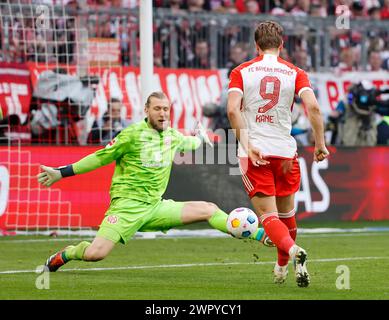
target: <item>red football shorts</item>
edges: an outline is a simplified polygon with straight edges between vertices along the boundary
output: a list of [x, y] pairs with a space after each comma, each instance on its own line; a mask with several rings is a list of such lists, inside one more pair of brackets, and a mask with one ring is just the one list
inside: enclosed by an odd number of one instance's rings
[[240, 158], [240, 168], [242, 175], [242, 179], [245, 189], [251, 199], [256, 193], [261, 193], [270, 196], [288, 196], [298, 191], [300, 184], [300, 169], [298, 160], [296, 155], [295, 159], [266, 158], [270, 163], [267, 165], [261, 165], [258, 167], [254, 166], [248, 158]]

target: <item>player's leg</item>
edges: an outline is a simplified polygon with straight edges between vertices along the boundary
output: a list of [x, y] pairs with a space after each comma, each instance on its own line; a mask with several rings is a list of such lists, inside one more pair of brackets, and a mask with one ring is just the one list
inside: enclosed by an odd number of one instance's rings
[[278, 216], [275, 196], [268, 196], [258, 193], [250, 199], [251, 200], [255, 209], [264, 228], [266, 233], [278, 249], [284, 252], [292, 258], [295, 270], [297, 284], [301, 287], [305, 287], [309, 285], [309, 276], [306, 270], [305, 264], [307, 255], [305, 250], [296, 245], [289, 233], [289, 231], [285, 224], [280, 220]]
[[92, 243], [83, 241], [74, 246], [69, 246], [51, 256], [47, 261], [46, 265], [50, 271], [55, 271], [64, 264], [72, 260], [95, 261], [99, 261], [105, 258], [112, 250], [117, 242], [126, 243], [142, 225], [145, 218], [151, 211], [151, 207], [146, 204], [133, 200], [122, 198], [117, 198], [112, 200], [109, 208], [102, 222], [95, 238]]
[[273, 169], [273, 159], [270, 159], [270, 164], [256, 167], [246, 158], [240, 158], [240, 168], [242, 175], [242, 180], [244, 187], [250, 198], [256, 213], [263, 226], [266, 233], [277, 248], [288, 253], [290, 247], [294, 245], [294, 241], [290, 237], [288, 230], [284, 224], [279, 220], [275, 197], [276, 193], [275, 180]]
[[[278, 211], [279, 218], [287, 227], [289, 231], [291, 238], [295, 241], [296, 239], [297, 229], [295, 217], [294, 202], [294, 194], [288, 196], [276, 197], [276, 203]], [[283, 283], [286, 279], [288, 274], [288, 270], [289, 254], [277, 248], [278, 252], [278, 259], [275, 265], [274, 270], [274, 282], [279, 284]]]
[[256, 193], [251, 199], [253, 206], [266, 233], [277, 248], [287, 253], [288, 253], [290, 248], [294, 245], [294, 241], [290, 237], [288, 230], [284, 224], [279, 220], [278, 215], [276, 203], [275, 196], [270, 196], [260, 193]]
[[[181, 221], [182, 219], [183, 224], [189, 224], [202, 221], [207, 221], [213, 228], [228, 234], [227, 227], [227, 223], [228, 215], [215, 204], [210, 202], [198, 201], [189, 201], [191, 202], [186, 202], [182, 210]], [[266, 235], [263, 228], [258, 228], [256, 232], [248, 238], [255, 240], [260, 241], [266, 245], [269, 245], [269, 243], [265, 241]]]
[[[279, 209], [279, 215], [280, 219], [287, 227], [289, 231], [291, 237], [296, 241], [297, 231], [297, 225], [295, 217], [294, 198], [294, 194], [287, 196], [283, 196], [277, 197], [277, 206]], [[309, 285], [310, 281], [310, 277], [307, 268], [306, 263], [307, 253], [303, 250], [302, 254], [303, 261], [298, 262], [299, 257], [293, 259], [294, 266], [296, 278], [298, 285], [304, 287]], [[290, 257], [283, 256], [279, 254], [278, 259], [278, 265], [282, 265]], [[282, 267], [281, 270], [285, 270], [285, 267]], [[287, 269], [287, 262], [285, 265]]]
[[48, 258], [45, 265], [51, 272], [55, 272], [59, 268], [68, 262], [72, 260], [95, 261], [99, 261], [105, 258], [112, 250], [117, 242], [110, 240], [98, 235], [95, 238], [92, 243], [87, 241], [83, 241], [76, 245], [71, 245], [66, 247], [62, 250], [54, 254]]
[[[276, 201], [280, 220], [288, 227], [291, 238], [296, 240], [297, 228], [295, 217], [294, 204], [294, 195], [299, 189], [301, 177], [299, 163], [297, 157], [293, 159], [289, 160], [282, 160], [278, 159], [274, 161], [273, 170], [276, 177]], [[295, 270], [296, 280], [298, 285], [304, 287], [309, 285], [310, 279], [306, 266], [307, 255], [304, 249], [295, 250], [296, 253], [292, 256], [293, 265]], [[281, 252], [281, 264], [286, 260], [286, 254], [283, 260]]]
[[[278, 211], [279, 218], [287, 227], [290, 235], [293, 240], [296, 240], [297, 230], [297, 226], [295, 217], [294, 200], [294, 194], [286, 196], [276, 196], [276, 203]], [[285, 256], [281, 257], [279, 255], [279, 264], [280, 266], [288, 264], [289, 256]]]
[[[172, 228], [197, 222], [208, 221], [212, 227], [226, 233], [228, 232], [226, 226], [228, 215], [220, 209], [213, 203], [201, 201], [182, 202], [178, 202], [171, 200], [163, 200], [155, 210], [151, 219], [141, 227], [140, 231], [166, 231]], [[253, 234], [251, 238], [258, 240], [269, 246], [272, 245], [270, 241], [266, 242], [267, 237], [261, 227], [257, 232]]]

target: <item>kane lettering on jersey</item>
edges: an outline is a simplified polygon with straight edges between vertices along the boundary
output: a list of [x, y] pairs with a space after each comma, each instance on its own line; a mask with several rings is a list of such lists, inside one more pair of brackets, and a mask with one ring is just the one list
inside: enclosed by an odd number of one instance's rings
[[153, 203], [160, 200], [167, 187], [174, 158], [175, 153], [192, 150], [200, 147], [201, 141], [198, 137], [192, 136], [185, 136], [173, 128], [169, 128], [165, 131], [159, 132], [149, 127], [147, 121], [141, 121], [126, 128], [109, 143], [103, 148], [73, 164], [74, 171], [78, 174], [90, 171], [96, 168], [110, 163], [116, 160], [116, 164], [112, 180], [110, 191], [111, 199], [118, 197], [123, 197], [149, 203]]
[[[291, 122], [291, 115], [295, 94], [299, 95], [306, 90], [312, 90], [307, 74], [301, 69], [275, 55], [269, 54], [264, 54], [240, 65], [231, 72], [228, 92], [236, 91], [242, 94], [243, 98], [241, 112], [247, 128], [250, 142], [254, 147], [259, 148], [264, 155], [283, 158], [292, 158], [296, 155], [297, 145], [295, 139], [290, 135], [292, 127]], [[243, 149], [239, 145], [239, 156], [243, 158], [247, 156]]]

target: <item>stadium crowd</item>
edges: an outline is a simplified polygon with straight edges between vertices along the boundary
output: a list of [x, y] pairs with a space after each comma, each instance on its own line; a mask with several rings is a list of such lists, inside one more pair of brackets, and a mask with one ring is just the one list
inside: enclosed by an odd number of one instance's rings
[[[220, 20], [215, 43], [210, 34], [214, 21], [200, 17], [203, 13], [225, 13], [232, 18], [240, 14], [253, 14], [263, 13], [279, 16], [296, 16], [325, 17], [339, 14], [345, 11], [338, 9], [348, 7], [352, 19], [373, 20], [384, 20], [389, 18], [389, 0], [381, 1], [375, 0], [357, 1], [287, 0], [283, 1], [227, 0], [154, 0], [154, 6], [169, 11], [171, 15], [155, 19], [154, 32], [154, 63], [158, 67], [198, 68], [202, 69], [217, 68], [227, 68], [255, 54], [251, 42], [250, 26]], [[17, 62], [32, 61], [50, 63], [75, 63], [77, 59], [76, 45], [76, 16], [58, 17], [52, 20], [53, 28], [49, 31], [35, 29], [34, 18], [27, 15], [19, 16], [15, 15], [12, 22], [0, 27], [5, 30], [0, 30], [1, 42], [0, 61], [10, 61]], [[120, 61], [122, 65], [139, 65], [139, 25], [132, 10], [126, 15], [108, 12], [110, 8], [122, 8], [136, 9], [139, 1], [133, 0], [114, 1], [104, 0], [71, 1], [61, 0], [52, 0], [53, 5], [63, 3], [77, 15], [80, 8], [87, 5], [88, 12], [86, 18], [89, 38], [105, 38], [118, 39], [120, 46]], [[389, 69], [389, 32], [387, 28], [369, 30], [367, 35], [368, 41], [368, 59], [369, 65], [365, 66], [362, 62], [362, 44], [365, 40], [362, 30], [338, 30], [334, 28], [329, 36], [331, 45], [329, 66], [336, 71], [343, 71]], [[318, 57], [314, 47], [318, 45], [308, 34], [316, 31], [307, 29], [304, 35], [287, 35], [285, 41], [287, 45], [283, 53], [283, 57], [308, 71], [316, 71]], [[172, 48], [172, 42], [177, 42], [176, 48]], [[21, 3], [30, 1], [20, 0]]]
[[[314, 17], [322, 18], [339, 15], [347, 8], [351, 18], [369, 21], [376, 20], [385, 20], [389, 18], [389, 0], [382, 1], [374, 0], [357, 1], [349, 0], [287, 0], [283, 1], [267, 0], [153, 0], [153, 6], [168, 14], [162, 18], [154, 18], [154, 64], [158, 67], [209, 69], [231, 69], [256, 55], [251, 44], [250, 26], [240, 23], [228, 23], [223, 17], [227, 16], [232, 18], [242, 15], [270, 14], [275, 16]], [[89, 0], [85, 1], [47, 0], [45, 4], [53, 5], [64, 4], [72, 15], [58, 15], [51, 19], [51, 27], [48, 31], [36, 29], [35, 17], [27, 15], [13, 15], [8, 24], [3, 22], [0, 26], [0, 61], [11, 62], [20, 62], [31, 61], [45, 63], [73, 64], [77, 62], [76, 33], [77, 14], [84, 15], [89, 38], [119, 39], [120, 47], [120, 63], [125, 66], [139, 66], [139, 25], [136, 17], [139, 0]], [[329, 35], [330, 42], [329, 69], [336, 73], [352, 71], [389, 71], [389, 28], [339, 30], [334, 28]], [[285, 35], [285, 47], [281, 54], [282, 57], [309, 72], [316, 72], [316, 45], [308, 36], [312, 30], [306, 29], [305, 34]], [[93, 123], [93, 128], [101, 131], [88, 136], [88, 143], [103, 143], [110, 138], [106, 135], [108, 127], [123, 126], [123, 118], [114, 125]], [[203, 17], [209, 14], [220, 18], [222, 28], [217, 28], [216, 43], [211, 41], [210, 31], [216, 21]], [[295, 134], [301, 144], [310, 144], [310, 130], [299, 131], [297, 126]], [[43, 139], [41, 134], [37, 139], [38, 143], [45, 142], [58, 143], [58, 133], [54, 130]], [[77, 143], [76, 133], [70, 131], [66, 143]], [[362, 63], [362, 46], [367, 47], [367, 63]], [[301, 117], [301, 109], [295, 107], [295, 124]], [[115, 12], [112, 8], [130, 9], [127, 14]], [[223, 119], [215, 119], [215, 123], [228, 123]], [[19, 0], [19, 3], [31, 3], [31, 0]], [[211, 57], [211, 50], [217, 50], [216, 54]], [[387, 121], [382, 121], [384, 127], [388, 126]], [[26, 136], [26, 127], [21, 132]], [[18, 119], [12, 119], [13, 123], [18, 123]], [[171, 44], [176, 41], [175, 49]], [[13, 127], [22, 127], [22, 123]], [[48, 113], [54, 108], [47, 108]]]
[[[340, 6], [347, 6], [350, 10], [353, 17], [372, 17], [380, 19], [389, 19], [389, 1], [385, 0], [293, 0], [196, 0], [153, 0], [153, 5], [156, 7], [168, 8], [178, 14], [184, 14], [187, 12], [209, 12], [235, 14], [249, 13], [252, 14], [259, 14], [263, 13], [276, 15], [311, 16], [325, 17], [331, 15], [336, 15], [339, 10]], [[87, 0], [87, 6], [106, 7], [123, 7], [132, 9], [139, 7], [139, 0]], [[78, 5], [76, 1], [69, 1], [68, 3], [74, 5]]]

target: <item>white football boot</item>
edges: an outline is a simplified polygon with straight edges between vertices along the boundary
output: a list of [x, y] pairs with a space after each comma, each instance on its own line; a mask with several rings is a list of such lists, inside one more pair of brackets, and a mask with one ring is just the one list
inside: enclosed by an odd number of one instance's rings
[[290, 250], [289, 252], [292, 259], [296, 278], [297, 285], [300, 287], [308, 287], [308, 286], [310, 282], [310, 277], [308, 271], [306, 267], [307, 254], [305, 250], [301, 248], [296, 245], [294, 245]]
[[277, 262], [276, 263], [273, 271], [274, 279], [274, 283], [279, 284], [280, 284], [284, 283], [287, 278], [288, 272], [288, 264], [284, 266], [279, 266]]

